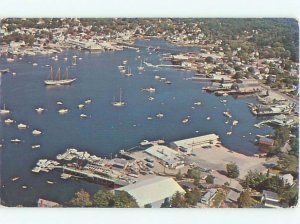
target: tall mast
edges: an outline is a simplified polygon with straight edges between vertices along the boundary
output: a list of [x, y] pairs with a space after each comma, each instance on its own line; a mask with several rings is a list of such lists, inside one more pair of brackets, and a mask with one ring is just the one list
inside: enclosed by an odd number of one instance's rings
[[120, 103], [121, 101], [122, 103], [121, 96], [122, 96], [122, 92], [121, 91], [122, 91], [120, 87]]
[[68, 79], [68, 67], [66, 67], [66, 79]]
[[60, 80], [60, 66], [58, 69], [58, 80]]
[[53, 71], [53, 67], [51, 65], [50, 75], [52, 80], [54, 80]]

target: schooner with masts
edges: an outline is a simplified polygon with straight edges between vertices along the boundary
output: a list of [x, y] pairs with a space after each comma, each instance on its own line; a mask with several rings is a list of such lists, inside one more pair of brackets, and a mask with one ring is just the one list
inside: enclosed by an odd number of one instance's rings
[[44, 81], [45, 85], [69, 85], [73, 83], [76, 79], [77, 78], [74, 78], [70, 79], [68, 74], [68, 68], [66, 68], [66, 71], [65, 76], [62, 80], [61, 77], [60, 72], [60, 68], [58, 68], [57, 77], [57, 79], [54, 78], [53, 69], [51, 66], [50, 77], [50, 79]]

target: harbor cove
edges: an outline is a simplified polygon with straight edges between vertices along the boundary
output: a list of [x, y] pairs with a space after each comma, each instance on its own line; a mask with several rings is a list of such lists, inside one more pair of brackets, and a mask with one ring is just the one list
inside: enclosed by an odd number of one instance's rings
[[[297, 127], [298, 115], [294, 112], [298, 105], [298, 100], [269, 88], [259, 80], [254, 78], [237, 79], [221, 74], [218, 69], [207, 75], [202, 68], [192, 66], [198, 63], [209, 67], [208, 56], [214, 60], [224, 60], [217, 52], [210, 54], [200, 46], [180, 44], [159, 36], [151, 37], [138, 36], [129, 42], [124, 41], [105, 46], [108, 50], [99, 50], [100, 46], [89, 45], [74, 39], [66, 41], [68, 47], [54, 48], [55, 52], [28, 54], [15, 54], [12, 58], [3, 53], [0, 58], [0, 96], [1, 118], [0, 131], [0, 163], [1, 205], [12, 207], [19, 206], [34, 207], [43, 200], [53, 202], [65, 206], [71, 200], [75, 193], [83, 189], [92, 195], [98, 191], [116, 189], [116, 194], [122, 190], [129, 192], [153, 179], [153, 182], [170, 178], [178, 188], [176, 192], [187, 191], [183, 184], [176, 175], [188, 173], [189, 168], [198, 167], [201, 171], [200, 182], [209, 176], [214, 176], [216, 186], [205, 190], [217, 189], [227, 183], [242, 187], [241, 183], [250, 169], [265, 173], [280, 160], [278, 156], [269, 156], [267, 147], [274, 144], [275, 127]], [[239, 165], [239, 179], [228, 178], [224, 173], [229, 163]], [[140, 208], [149, 204], [155, 208], [155, 202], [135, 198]], [[198, 207], [214, 207], [200, 200], [204, 199], [204, 193], [199, 201]], [[268, 97], [276, 103], [267, 104]], [[231, 189], [222, 191], [228, 193]]]

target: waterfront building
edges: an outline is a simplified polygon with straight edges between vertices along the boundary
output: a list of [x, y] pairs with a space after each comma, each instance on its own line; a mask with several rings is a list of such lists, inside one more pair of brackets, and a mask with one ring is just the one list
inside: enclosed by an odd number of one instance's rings
[[57, 207], [60, 205], [56, 202], [55, 202], [39, 198], [37, 203], [37, 207], [42, 208], [50, 208]]
[[180, 153], [166, 146], [158, 145], [154, 145], [149, 148], [145, 150], [145, 152], [161, 161], [163, 164], [168, 165], [169, 168], [178, 168], [182, 167], [183, 163], [183, 161], [176, 156]]
[[115, 190], [115, 194], [121, 193], [119, 192], [124, 191], [134, 197], [140, 207], [144, 207], [145, 205], [150, 204], [154, 208], [159, 208], [166, 198], [171, 199], [173, 195], [177, 192], [184, 194], [185, 190], [172, 178], [168, 177], [156, 176], [145, 180], [139, 181], [133, 184], [122, 187]]
[[209, 135], [205, 135], [192, 138], [175, 141], [170, 143], [170, 147], [173, 149], [178, 150], [182, 152], [187, 154], [191, 154], [193, 149], [199, 149], [200, 147], [214, 145], [218, 143], [219, 141], [219, 136], [215, 134], [207, 134]]

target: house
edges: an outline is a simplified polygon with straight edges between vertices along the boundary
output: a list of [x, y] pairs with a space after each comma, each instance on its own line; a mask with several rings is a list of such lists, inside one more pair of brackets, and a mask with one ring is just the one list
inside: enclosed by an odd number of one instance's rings
[[260, 145], [269, 146], [273, 146], [275, 142], [273, 139], [268, 138], [264, 137], [260, 137], [258, 141], [259, 146]]
[[128, 185], [114, 190], [115, 194], [119, 194], [121, 191], [125, 191], [133, 197], [134, 197], [139, 207], [143, 207], [148, 204], [151, 204], [153, 208], [159, 208], [166, 198], [171, 199], [173, 195], [177, 192], [184, 194], [185, 190], [172, 178], [168, 177], [157, 176], [139, 181], [133, 184]]
[[129, 164], [128, 160], [120, 158], [116, 158], [112, 160], [112, 166], [122, 169], [126, 169]]
[[263, 206], [263, 207], [268, 208], [279, 208], [280, 206], [278, 195], [277, 193], [271, 191], [263, 190], [261, 198], [261, 202]]
[[216, 195], [217, 191], [217, 189], [213, 188], [211, 189], [209, 189], [200, 200], [200, 202], [204, 204], [209, 205], [209, 203], [214, 196]]

